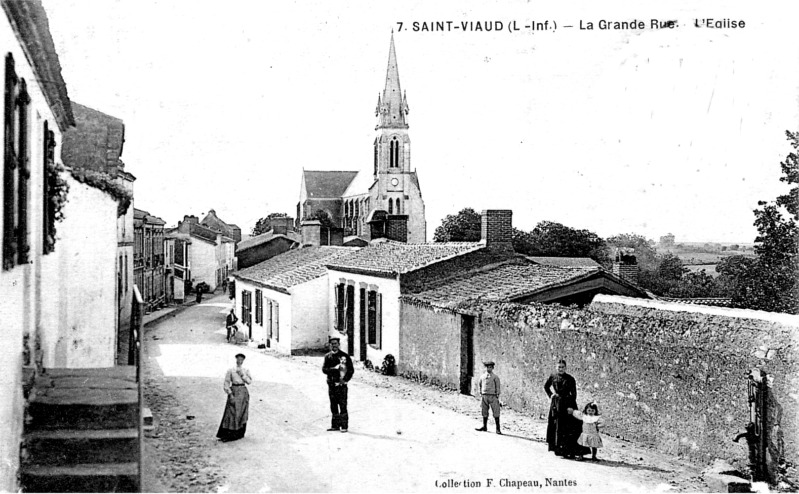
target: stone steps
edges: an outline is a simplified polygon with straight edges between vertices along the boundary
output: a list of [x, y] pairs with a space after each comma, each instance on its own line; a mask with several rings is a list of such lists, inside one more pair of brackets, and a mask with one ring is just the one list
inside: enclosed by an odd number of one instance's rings
[[22, 471], [21, 480], [25, 492], [139, 492], [139, 465], [135, 461], [126, 463], [85, 464], [76, 466], [27, 465]]
[[28, 456], [35, 459], [37, 465], [63, 465], [97, 464], [126, 462], [138, 456], [139, 440], [139, 432], [135, 427], [126, 429], [73, 429], [39, 430], [31, 431], [26, 437], [26, 448]]
[[21, 468], [21, 480], [24, 492], [135, 492], [140, 490], [141, 412], [135, 367], [121, 366], [107, 369], [50, 369], [38, 377], [29, 397], [24, 438], [24, 458]]

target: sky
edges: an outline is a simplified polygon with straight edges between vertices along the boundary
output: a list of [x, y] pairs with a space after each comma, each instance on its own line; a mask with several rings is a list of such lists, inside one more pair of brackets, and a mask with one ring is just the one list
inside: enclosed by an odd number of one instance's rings
[[[202, 216], [210, 209], [248, 234], [258, 219], [272, 212], [295, 213], [303, 170], [355, 170], [371, 174], [376, 102], [385, 82], [390, 36], [394, 32], [400, 80], [410, 106], [411, 167], [417, 171], [426, 208], [428, 241], [445, 216], [463, 209], [512, 209], [514, 226], [527, 231], [546, 219], [606, 236], [633, 232], [655, 239], [672, 232], [678, 241], [753, 242], [755, 235], [753, 208], [785, 191], [779, 164], [790, 151], [785, 130], [799, 130], [799, 48], [787, 3], [721, 2], [565, 2], [458, 0], [431, 2], [315, 1], [99, 0], [43, 0], [71, 100], [125, 120], [126, 138], [122, 160], [135, 177], [135, 205], [175, 225], [186, 213]], [[414, 31], [412, 23], [437, 22], [502, 23], [503, 30]], [[696, 28], [694, 19], [744, 20], [745, 28]], [[619, 30], [599, 29], [599, 21], [644, 21], [646, 29]], [[651, 19], [678, 21], [674, 29], [650, 29]], [[524, 26], [546, 21], [549, 29], [533, 31]]]

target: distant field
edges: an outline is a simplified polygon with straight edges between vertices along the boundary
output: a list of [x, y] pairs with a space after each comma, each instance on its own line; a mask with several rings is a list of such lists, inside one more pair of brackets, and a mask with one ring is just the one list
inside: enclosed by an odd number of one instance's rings
[[[671, 251], [683, 261], [684, 265], [715, 265], [723, 259], [733, 255], [741, 255], [749, 257], [754, 257], [754, 253], [750, 251], [743, 252], [737, 251], [726, 251], [718, 253], [676, 251]], [[668, 251], [658, 251], [662, 254]]]

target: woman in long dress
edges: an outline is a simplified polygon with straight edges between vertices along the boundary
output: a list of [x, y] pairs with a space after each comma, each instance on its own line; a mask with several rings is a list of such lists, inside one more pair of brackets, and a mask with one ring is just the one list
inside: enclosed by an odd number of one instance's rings
[[227, 398], [224, 414], [216, 437], [225, 442], [240, 439], [245, 435], [248, 417], [249, 395], [247, 387], [252, 381], [249, 370], [243, 367], [245, 356], [240, 353], [236, 355], [237, 366], [226, 371], [224, 383], [224, 388]]
[[547, 441], [549, 451], [553, 451], [555, 455], [573, 459], [575, 455], [581, 455], [591, 450], [577, 444], [583, 425], [576, 419], [571, 416], [567, 409], [577, 409], [576, 398], [577, 392], [575, 379], [570, 375], [566, 373], [566, 363], [563, 359], [557, 363], [557, 371], [549, 377], [544, 386], [545, 391], [550, 399], [550, 406], [547, 431]]

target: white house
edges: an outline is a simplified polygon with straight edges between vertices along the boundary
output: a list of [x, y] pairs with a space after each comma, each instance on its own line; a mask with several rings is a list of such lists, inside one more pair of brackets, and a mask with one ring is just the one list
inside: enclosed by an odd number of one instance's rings
[[185, 215], [183, 221], [178, 222], [178, 226], [165, 232], [169, 234], [179, 233], [187, 235], [191, 239], [192, 245], [190, 252], [191, 276], [195, 285], [202, 282], [208, 283], [211, 291], [216, 289], [234, 267], [235, 247], [235, 241], [218, 231], [200, 224], [197, 216]]
[[409, 244], [391, 241], [382, 241], [371, 245], [348, 257], [333, 261], [328, 264], [328, 296], [331, 301], [328, 313], [330, 327], [342, 336], [342, 350], [362, 361], [368, 360], [379, 366], [386, 355], [392, 354], [398, 361], [401, 324], [400, 313], [401, 278], [403, 274], [412, 272], [430, 265], [485, 248], [485, 243], [473, 242]]
[[[48, 30], [46, 14], [39, 2], [2, 1], [0, 19], [0, 53], [3, 58], [5, 109], [0, 115], [4, 131], [0, 135], [4, 157], [0, 170], [0, 241], [2, 245], [0, 273], [0, 318], [3, 328], [0, 334], [0, 429], [0, 491], [18, 491], [17, 480], [24, 409], [23, 387], [23, 369], [32, 370], [42, 357], [38, 347], [46, 328], [42, 323], [42, 303], [46, 298], [58, 297], [60, 289], [43, 279], [42, 259], [54, 248], [52, 241], [55, 225], [54, 209], [57, 203], [50, 201], [61, 190], [46, 179], [59, 176], [56, 165], [59, 160], [63, 132], [74, 122], [58, 58]], [[11, 143], [5, 139], [9, 135], [14, 137]]]
[[328, 340], [328, 282], [326, 265], [346, 257], [356, 252], [357, 248], [323, 246], [316, 246], [292, 250], [232, 274], [235, 279], [236, 301], [236, 311], [240, 320], [239, 327], [245, 331], [251, 339], [286, 354], [303, 350], [324, 348]]

